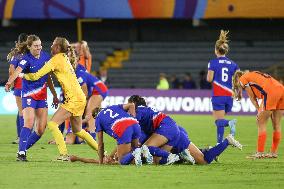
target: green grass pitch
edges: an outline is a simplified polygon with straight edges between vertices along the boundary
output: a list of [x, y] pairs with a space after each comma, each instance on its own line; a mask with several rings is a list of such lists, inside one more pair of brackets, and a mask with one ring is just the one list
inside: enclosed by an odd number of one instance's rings
[[[3, 189], [15, 188], [28, 189], [50, 188], [54, 189], [93, 188], [120, 188], [129, 189], [150, 188], [154, 189], [159, 188], [180, 188], [192, 189], [195, 188], [231, 188], [256, 188], [260, 189], [275, 188], [284, 188], [284, 145], [282, 140], [280, 146], [278, 159], [271, 159], [249, 160], [245, 158], [248, 154], [255, 152], [256, 144], [257, 130], [254, 116], [241, 116], [237, 117], [238, 121], [237, 128], [237, 138], [244, 146], [242, 151], [229, 147], [220, 157], [220, 162], [204, 166], [181, 165], [163, 166], [147, 165], [140, 167], [132, 166], [115, 166], [87, 164], [81, 163], [54, 162], [50, 161], [59, 154], [55, 145], [48, 145], [47, 142], [52, 136], [48, 130], [39, 142], [28, 151], [28, 158], [29, 162], [25, 163], [15, 161], [16, 159], [17, 145], [10, 144], [15, 138], [16, 129], [15, 124], [15, 116], [0, 116], [0, 188]], [[191, 140], [198, 146], [202, 147], [215, 144], [216, 129], [211, 116], [181, 115], [174, 115], [173, 118], [188, 131]], [[84, 157], [97, 158], [97, 154], [86, 145], [69, 145], [68, 148], [70, 154], [78, 155]], [[269, 150], [271, 143], [272, 128], [270, 123], [268, 126], [268, 133], [266, 149]], [[108, 137], [105, 142], [107, 152], [111, 150], [116, 142]], [[228, 133], [228, 129], [226, 129], [226, 134]]]

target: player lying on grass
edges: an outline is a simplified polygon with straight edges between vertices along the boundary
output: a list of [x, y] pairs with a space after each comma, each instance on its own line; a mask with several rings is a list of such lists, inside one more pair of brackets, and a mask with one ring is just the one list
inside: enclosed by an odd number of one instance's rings
[[[234, 139], [232, 135], [228, 135], [221, 143], [209, 149], [202, 152], [191, 142], [185, 129], [175, 124], [177, 127], [179, 134], [178, 138], [170, 146], [168, 142], [166, 145], [161, 145], [161, 148], [157, 147], [154, 148], [154, 153], [150, 146], [146, 147], [148, 146], [145, 144], [149, 144], [148, 139], [153, 140], [151, 137], [152, 134], [147, 135], [142, 129], [139, 141], [142, 146], [142, 153], [145, 158], [147, 163], [149, 164], [153, 162], [153, 159], [151, 155], [146, 153], [150, 150], [152, 151], [152, 155], [155, 156], [155, 164], [171, 164], [179, 160], [179, 158], [169, 159], [170, 155], [171, 156], [175, 157], [177, 153], [181, 159], [187, 162], [201, 164], [210, 164], [216, 156], [218, 156], [230, 145], [242, 149], [242, 145]], [[136, 106], [136, 117], [140, 116], [139, 115], [139, 111], [143, 108], [150, 108], [145, 106], [146, 104], [145, 100], [141, 97], [137, 95], [134, 95], [129, 98], [129, 104], [119, 106], [128, 112], [130, 107], [134, 109], [133, 102]], [[114, 152], [109, 156], [105, 156], [103, 162], [107, 164], [114, 164], [117, 160], [117, 156]], [[99, 163], [98, 160], [83, 158], [72, 156], [71, 161], [81, 161], [87, 163]], [[144, 119], [145, 123], [148, 119], [148, 123], [152, 123], [152, 116], [147, 117], [139, 117]], [[132, 109], [131, 111], [134, 116], [135, 114]], [[148, 114], [144, 112], [144, 116], [147, 116]], [[162, 123], [160, 126], [161, 127], [165, 126]], [[155, 137], [153, 142], [156, 142]], [[153, 134], [158, 135], [157, 132]]]
[[[172, 119], [164, 120], [166, 117], [170, 118], [170, 117], [160, 112], [156, 111], [152, 108], [146, 106], [146, 102], [145, 99], [137, 95], [134, 95], [129, 98], [128, 103], [134, 103], [136, 108], [136, 117], [140, 125], [142, 130], [145, 134], [144, 139], [140, 138], [140, 142], [143, 143], [142, 148], [146, 145], [150, 151], [153, 156], [157, 156], [161, 157], [159, 164], [165, 164], [169, 163], [168, 157], [173, 153], [178, 154], [183, 160], [188, 161], [192, 163], [203, 164], [207, 164], [211, 163], [214, 158], [219, 155], [230, 145], [234, 146], [242, 150], [242, 145], [237, 141], [233, 137], [230, 133], [222, 142], [210, 149], [206, 150], [202, 152], [191, 142], [185, 129], [177, 125]], [[177, 138], [172, 143], [168, 136], [172, 134], [172, 127], [177, 128], [179, 134]], [[156, 124], [157, 131], [156, 133], [152, 126]], [[159, 125], [157, 120], [159, 120]]]

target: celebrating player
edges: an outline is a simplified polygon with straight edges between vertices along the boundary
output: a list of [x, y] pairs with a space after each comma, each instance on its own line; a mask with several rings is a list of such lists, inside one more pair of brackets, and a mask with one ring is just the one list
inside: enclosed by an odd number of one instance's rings
[[233, 101], [232, 94], [233, 96], [232, 87], [232, 75], [240, 68], [233, 61], [226, 57], [229, 50], [227, 35], [230, 32], [221, 30], [219, 38], [216, 42], [215, 47], [215, 55], [218, 57], [209, 61], [208, 67], [207, 80], [209, 82], [213, 82], [213, 93], [212, 100], [213, 112], [213, 116], [215, 120], [215, 124], [217, 128], [217, 143], [221, 143], [223, 140], [224, 131], [224, 127], [230, 126], [230, 133], [235, 136], [235, 131], [236, 119], [230, 120], [224, 119], [226, 114], [231, 111], [233, 105]]
[[[273, 158], [277, 158], [277, 152], [281, 137], [281, 118], [283, 113], [284, 107], [284, 88], [282, 84], [269, 75], [258, 71], [254, 71], [245, 73], [238, 70], [234, 75], [233, 79], [233, 83], [234, 97], [239, 101], [242, 97], [242, 90], [245, 89], [251, 101], [257, 110], [258, 111], [257, 118], [258, 131], [257, 152], [247, 158], [261, 158], [266, 157]], [[269, 154], [265, 155], [264, 153], [265, 149], [266, 135], [267, 137], [266, 128], [266, 124], [271, 116], [273, 128], [273, 136], [272, 145]], [[258, 100], [262, 100], [261, 106], [258, 104]]]
[[[23, 78], [22, 95], [22, 103], [24, 122], [24, 126], [21, 131], [19, 143], [19, 150], [17, 154], [17, 161], [27, 161], [26, 156], [26, 151], [35, 143], [40, 139], [45, 130], [47, 119], [47, 82], [54, 98], [53, 99], [54, 104], [57, 104], [58, 102], [57, 96], [50, 75], [46, 75], [36, 81], [29, 81]], [[19, 54], [25, 54], [22, 58], [13, 74], [9, 77], [8, 81], [5, 86], [5, 90], [9, 92], [11, 85], [21, 72], [26, 73], [32, 73], [36, 72], [41, 69], [50, 58], [48, 54], [42, 51], [41, 41], [39, 37], [35, 35], [30, 35], [27, 37], [27, 41], [19, 45], [18, 50]], [[31, 135], [31, 132], [35, 122], [37, 128]]]
[[37, 80], [42, 77], [46, 74], [50, 72], [54, 73], [62, 88], [64, 95], [65, 101], [60, 106], [51, 119], [47, 125], [51, 131], [59, 150], [60, 155], [56, 160], [69, 161], [70, 159], [68, 155], [66, 145], [62, 133], [59, 131], [58, 126], [67, 119], [70, 118], [73, 133], [83, 139], [87, 142], [89, 146], [96, 150], [98, 149], [96, 141], [91, 137], [89, 133], [82, 129], [82, 116], [85, 108], [86, 102], [86, 97], [83, 92], [78, 82], [73, 68], [71, 64], [74, 64], [74, 61], [70, 62], [67, 54], [70, 53], [75, 57], [75, 54], [66, 38], [56, 37], [51, 47], [51, 52], [53, 56], [45, 65], [43, 68], [34, 73], [25, 74], [25, 79], [30, 80]]

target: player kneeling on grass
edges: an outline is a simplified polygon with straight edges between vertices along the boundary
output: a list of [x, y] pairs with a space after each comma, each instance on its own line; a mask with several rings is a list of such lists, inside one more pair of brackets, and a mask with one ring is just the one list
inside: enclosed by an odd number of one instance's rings
[[[173, 153], [173, 155], [178, 154], [181, 159], [189, 162], [193, 164], [196, 162], [198, 164], [209, 164], [218, 156], [230, 145], [234, 146], [242, 150], [242, 145], [237, 141], [233, 137], [231, 134], [227, 136], [225, 140], [220, 143], [212, 148], [203, 152], [202, 152], [191, 142], [185, 129], [175, 124], [174, 125], [168, 124], [168, 128], [165, 132], [170, 132], [170, 129], [177, 127], [179, 135], [179, 137], [172, 142], [160, 146], [160, 148], [155, 147], [154, 153], [150, 146], [148, 146], [152, 139], [153, 134], [147, 137], [147, 131], [141, 133], [145, 134], [140, 138], [140, 142], [143, 143], [142, 148], [143, 150], [143, 146], [147, 145], [152, 155], [162, 157], [157, 163], [162, 164], [169, 164], [168, 156]], [[137, 95], [134, 95], [129, 98], [128, 102], [135, 104], [136, 108], [136, 116], [138, 119], [142, 129], [146, 130], [143, 127], [143, 122], [146, 123], [146, 122], [155, 124], [155, 121], [152, 121], [152, 116], [147, 116], [147, 112], [150, 110], [145, 109], [146, 102], [145, 99]], [[163, 122], [161, 121], [159, 129], [163, 128]], [[138, 112], [144, 110], [142, 115]], [[158, 115], [154, 116], [157, 120]], [[159, 135], [158, 133], [154, 135]], [[162, 133], [161, 131], [158, 132]]]
[[[122, 165], [127, 165], [131, 163], [134, 158], [135, 165], [142, 165], [141, 156], [141, 148], [138, 148], [139, 140], [141, 133], [141, 129], [138, 121], [125, 111], [123, 105], [114, 105], [103, 109], [98, 112], [93, 114], [96, 120], [96, 126], [97, 140], [99, 148], [98, 147], [99, 162], [100, 164], [105, 163], [104, 158], [105, 157], [104, 153], [103, 132], [107, 133], [110, 136], [117, 140], [117, 152], [118, 162]], [[134, 109], [130, 107], [129, 112], [135, 115], [135, 107], [133, 104]]]

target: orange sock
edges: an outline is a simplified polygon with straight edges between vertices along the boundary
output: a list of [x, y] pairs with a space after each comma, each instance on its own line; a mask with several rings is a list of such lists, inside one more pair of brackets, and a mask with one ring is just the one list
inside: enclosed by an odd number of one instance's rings
[[278, 146], [280, 142], [281, 138], [281, 132], [279, 131], [274, 131], [273, 134], [273, 140], [271, 148], [271, 152], [276, 153], [278, 149]]
[[264, 152], [265, 147], [266, 137], [267, 135], [265, 130], [264, 132], [262, 132], [258, 134], [258, 138], [257, 151], [260, 152]]

